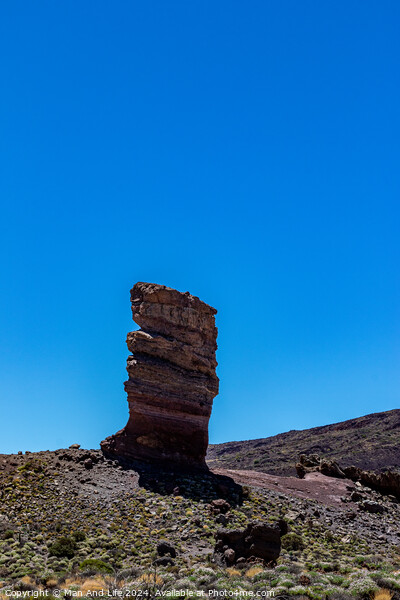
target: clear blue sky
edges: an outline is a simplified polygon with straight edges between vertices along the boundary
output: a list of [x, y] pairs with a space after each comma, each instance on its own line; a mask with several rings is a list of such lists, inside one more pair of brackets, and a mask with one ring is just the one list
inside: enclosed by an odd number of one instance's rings
[[195, 294], [218, 309], [220, 394], [215, 400], [210, 426], [211, 442], [262, 437], [291, 429], [305, 428], [399, 407], [400, 375], [399, 263], [400, 133], [400, 4], [396, 1], [255, 0], [251, 2], [196, 0], [30, 2], [7, 0], [1, 6], [0, 182], [1, 203], [0, 352], [1, 452], [60, 448], [75, 442], [91, 448], [126, 423], [128, 411], [124, 390], [127, 332], [133, 328], [128, 291], [137, 280], [162, 283]]

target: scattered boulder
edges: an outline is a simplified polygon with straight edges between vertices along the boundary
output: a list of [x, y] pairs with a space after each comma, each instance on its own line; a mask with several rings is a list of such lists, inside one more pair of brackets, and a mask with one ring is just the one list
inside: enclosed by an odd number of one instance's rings
[[78, 449], [80, 449], [81, 445], [80, 447], [80, 444], [75, 443], [71, 445], [70, 444], [69, 449], [73, 450]]
[[[396, 468], [387, 469], [383, 472], [367, 471], [354, 466], [349, 466], [342, 469], [335, 461], [322, 458], [315, 454], [309, 455], [301, 454], [298, 462], [295, 466], [298, 477], [303, 478], [307, 473], [314, 472], [320, 472], [326, 476], [340, 478], [346, 478], [352, 480], [358, 488], [364, 486], [387, 495], [391, 495], [400, 500], [400, 470]], [[358, 492], [354, 492], [351, 497], [352, 501], [359, 501], [363, 498], [356, 499]]]
[[215, 519], [215, 522], [223, 526], [226, 526], [228, 522], [228, 518], [223, 514], [221, 513], [217, 515]]
[[235, 550], [231, 549], [233, 548], [229, 548], [224, 551], [224, 557], [227, 565], [232, 565], [235, 561], [235, 557], [236, 555]]
[[301, 454], [300, 457], [300, 462], [305, 468], [309, 468], [318, 467], [320, 463], [320, 458], [318, 454], [313, 454], [309, 455]]
[[290, 510], [286, 512], [285, 517], [288, 521], [294, 521], [299, 520], [304, 521], [305, 517], [305, 515], [304, 514], [297, 511], [291, 510]]
[[304, 478], [307, 473], [318, 472], [330, 477], [343, 478], [347, 477], [343, 471], [335, 461], [321, 458], [316, 454], [308, 455], [301, 454], [298, 462], [295, 466], [297, 474], [300, 479]]
[[391, 495], [400, 500], [400, 470], [396, 469], [388, 469], [382, 472], [366, 471], [353, 466], [349, 467], [345, 467], [344, 470], [346, 477], [356, 482], [387, 495]]
[[351, 501], [355, 502], [359, 502], [359, 501], [363, 500], [364, 497], [357, 491], [353, 491], [350, 497]]
[[342, 478], [346, 477], [344, 472], [339, 466], [336, 461], [327, 460], [325, 459], [321, 459], [319, 467], [319, 471], [324, 475], [331, 477]]
[[176, 556], [176, 551], [173, 545], [166, 541], [161, 541], [157, 546], [157, 552], [160, 557], [162, 557], [169, 553], [170, 557], [175, 558]]
[[281, 531], [278, 524], [271, 525], [259, 522], [252, 522], [242, 529], [221, 529], [217, 531], [216, 537], [215, 554], [216, 560], [228, 566], [241, 559], [248, 559], [251, 557], [256, 557], [268, 563], [276, 561], [279, 556], [281, 547]]
[[225, 514], [229, 511], [231, 507], [229, 503], [226, 500], [222, 499], [214, 499], [210, 504], [211, 511], [216, 515], [221, 514]]
[[102, 442], [101, 447], [106, 456], [143, 460], [155, 463], [165, 463], [194, 468], [207, 469], [205, 458], [208, 442], [208, 425], [214, 397], [218, 394], [219, 381], [215, 371], [217, 365], [215, 353], [217, 349], [215, 319], [216, 310], [196, 297], [161, 285], [139, 282], [131, 289], [132, 318], [142, 329], [128, 334], [127, 345], [132, 354], [127, 361], [128, 381], [124, 384], [128, 395], [130, 418], [125, 428]]
[[370, 513], [377, 514], [381, 514], [385, 512], [385, 507], [377, 502], [368, 500], [366, 500], [360, 504], [360, 507], [364, 510]]
[[286, 520], [281, 518], [277, 522], [278, 528], [279, 526], [281, 536], [283, 536], [287, 534], [289, 530], [289, 526]]

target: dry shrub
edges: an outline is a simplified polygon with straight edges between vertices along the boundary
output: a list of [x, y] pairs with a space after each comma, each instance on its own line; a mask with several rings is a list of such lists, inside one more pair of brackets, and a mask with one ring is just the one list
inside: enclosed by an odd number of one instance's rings
[[81, 584], [81, 592], [87, 592], [100, 591], [107, 588], [106, 584], [103, 578], [99, 577], [95, 577], [97, 578], [92, 578], [88, 579]]
[[230, 567], [226, 569], [226, 573], [230, 576], [228, 577], [234, 577], [239, 576], [241, 575], [241, 571], [232, 567]]
[[393, 592], [387, 589], [381, 589], [377, 591], [374, 594], [373, 600], [391, 600], [393, 596]]
[[144, 583], [157, 584], [161, 585], [163, 582], [162, 578], [158, 575], [151, 573], [147, 574], [144, 574], [140, 576], [139, 581]]
[[34, 586], [35, 584], [35, 580], [28, 575], [25, 576], [21, 578], [21, 582], [25, 584], [30, 586]]
[[[311, 584], [311, 579], [308, 575], [304, 574], [301, 574], [298, 580], [298, 584], [305, 587]], [[381, 600], [383, 600], [382, 598]]]
[[255, 567], [251, 567], [246, 571], [245, 576], [249, 578], [252, 578], [257, 575], [263, 571], [263, 568], [259, 566], [253, 566]]
[[80, 586], [82, 582], [82, 580], [81, 579], [73, 578], [67, 578], [65, 581], [64, 587], [68, 587], [73, 585]]

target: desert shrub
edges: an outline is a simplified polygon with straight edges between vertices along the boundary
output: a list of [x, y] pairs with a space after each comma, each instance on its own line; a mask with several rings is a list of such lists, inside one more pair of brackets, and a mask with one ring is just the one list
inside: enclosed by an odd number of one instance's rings
[[394, 593], [390, 590], [386, 589], [381, 589], [377, 591], [374, 594], [373, 600], [392, 600], [393, 594]]
[[291, 550], [293, 551], [300, 550], [304, 549], [304, 543], [302, 538], [299, 534], [293, 533], [289, 533], [282, 537], [282, 547], [287, 550]]
[[72, 534], [73, 539], [77, 542], [80, 542], [85, 540], [86, 536], [86, 534], [82, 531], [74, 531]]
[[155, 573], [146, 573], [142, 575], [141, 575], [138, 582], [150, 584], [155, 584], [159, 585], [163, 583], [163, 581], [161, 577]]
[[263, 568], [260, 566], [254, 566], [252, 567], [251, 567], [246, 571], [245, 576], [249, 578], [253, 578], [255, 576], [259, 574], [263, 571]]
[[14, 537], [14, 531], [12, 530], [6, 530], [3, 535], [3, 537], [5, 540], [10, 539]]
[[86, 559], [79, 565], [81, 570], [85, 570], [92, 571], [98, 573], [109, 573], [107, 574], [113, 573], [113, 567], [109, 564], [99, 559]]
[[369, 577], [362, 577], [356, 580], [351, 583], [349, 587], [349, 592], [350, 590], [352, 596], [360, 597], [365, 598], [369, 597], [379, 589], [375, 582]]
[[241, 575], [241, 571], [232, 567], [228, 567], [226, 570], [227, 575], [230, 577], [240, 577]]
[[[400, 592], [400, 581], [396, 581], [396, 579], [388, 577], [383, 576], [379, 573], [371, 576], [377, 585], [381, 588], [380, 592], [384, 591], [387, 592], [392, 592], [392, 597], [394, 594], [394, 592]], [[379, 592], [376, 593], [379, 595]], [[379, 599], [382, 600], [384, 599]]]
[[76, 547], [76, 543], [74, 539], [70, 537], [61, 537], [49, 547], [49, 553], [51, 556], [60, 557], [71, 558], [75, 555]]

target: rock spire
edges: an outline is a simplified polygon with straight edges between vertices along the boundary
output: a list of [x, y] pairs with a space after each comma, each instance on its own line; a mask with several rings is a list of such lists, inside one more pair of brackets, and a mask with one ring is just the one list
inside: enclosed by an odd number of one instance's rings
[[100, 446], [106, 455], [206, 469], [205, 457], [208, 443], [208, 426], [213, 400], [218, 392], [219, 381], [215, 371], [217, 364], [215, 354], [217, 348], [215, 320], [216, 310], [188, 292], [182, 293], [162, 285], [140, 282], [131, 289], [132, 319], [140, 326], [139, 330], [128, 333], [127, 344], [131, 354], [127, 361], [128, 381], [124, 382], [128, 398], [130, 416], [127, 424], [123, 429], [102, 442]]

